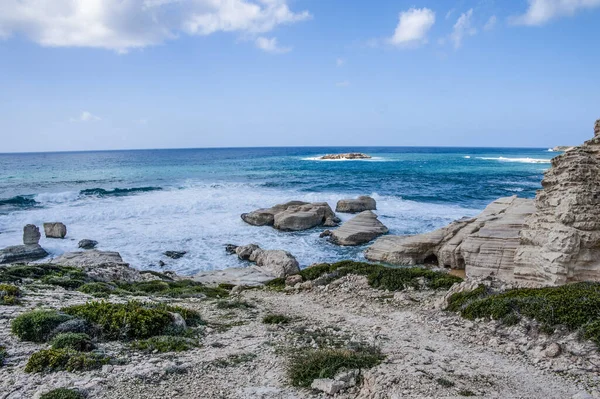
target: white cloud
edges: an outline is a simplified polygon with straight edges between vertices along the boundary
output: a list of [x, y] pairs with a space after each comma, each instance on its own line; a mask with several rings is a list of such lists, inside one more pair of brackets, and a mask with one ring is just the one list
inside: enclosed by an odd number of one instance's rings
[[425, 8], [420, 9], [412, 8], [407, 11], [399, 13], [399, 22], [393, 35], [389, 40], [391, 44], [398, 46], [417, 46], [427, 42], [427, 34], [435, 22], [435, 14], [432, 10]]
[[266, 52], [277, 54], [281, 54], [286, 53], [291, 51], [291, 47], [280, 47], [278, 43], [277, 38], [258, 37], [255, 42], [256, 46], [260, 49]]
[[43, 46], [56, 47], [89, 47], [110, 49], [120, 52], [162, 43], [166, 40], [175, 38], [182, 33], [193, 35], [207, 35], [217, 32], [232, 32], [247, 36], [254, 36], [271, 31], [280, 25], [293, 23], [309, 19], [311, 16], [308, 11], [296, 12], [292, 11], [287, 4], [287, 0], [0, 0], [0, 38], [6, 38], [13, 34], [20, 34]]
[[453, 27], [453, 31], [450, 36], [450, 40], [454, 43], [454, 47], [457, 49], [461, 47], [463, 40], [465, 36], [472, 36], [476, 34], [477, 30], [472, 25], [471, 21], [473, 13], [473, 9], [469, 9], [466, 13], [462, 13]]
[[588, 9], [596, 7], [600, 7], [600, 0], [528, 0], [529, 6], [525, 13], [511, 18], [510, 22], [516, 25], [539, 26], [553, 19], [563, 16], [570, 16], [581, 10]]
[[342, 82], [337, 82], [336, 85], [338, 87], [346, 87], [350, 86], [350, 82], [348, 81], [340, 81]]
[[339, 58], [338, 59], [337, 57], [336, 62], [337, 67], [342, 67], [346, 63], [345, 59]]
[[83, 111], [80, 115], [79, 117], [74, 118], [70, 118], [70, 122], [94, 122], [99, 121], [102, 119], [101, 118], [87, 111]]
[[497, 23], [497, 17], [494, 15], [490, 17], [484, 26], [484, 30], [489, 31], [495, 28], [495, 27]]

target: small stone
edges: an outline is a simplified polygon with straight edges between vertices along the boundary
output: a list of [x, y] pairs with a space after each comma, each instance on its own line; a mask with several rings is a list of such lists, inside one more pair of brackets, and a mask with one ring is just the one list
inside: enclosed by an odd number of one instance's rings
[[293, 276], [288, 276], [285, 281], [286, 286], [292, 286], [292, 287], [299, 283], [302, 283], [303, 279], [301, 275], [291, 275]]
[[311, 388], [321, 391], [329, 395], [334, 395], [339, 392], [345, 387], [345, 383], [341, 381], [337, 381], [332, 379], [315, 379], [311, 385]]
[[562, 350], [561, 346], [557, 343], [552, 343], [545, 348], [544, 352], [544, 356], [545, 356], [549, 358], [553, 358], [557, 357], [561, 354]]

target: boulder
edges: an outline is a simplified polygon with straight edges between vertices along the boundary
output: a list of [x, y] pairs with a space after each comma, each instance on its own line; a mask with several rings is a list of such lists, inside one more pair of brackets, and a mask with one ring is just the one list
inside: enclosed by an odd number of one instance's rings
[[121, 256], [118, 252], [113, 252], [92, 250], [87, 251], [66, 253], [57, 258], [53, 259], [50, 263], [79, 268], [83, 270], [89, 275], [99, 280], [108, 282], [113, 281], [143, 281], [144, 279], [138, 271], [130, 267], [128, 263], [124, 262]]
[[241, 214], [241, 217], [245, 222], [257, 226], [261, 226], [268, 225], [283, 231], [297, 231], [309, 229], [320, 225], [335, 226], [341, 221], [336, 216], [327, 203], [309, 203], [298, 201], [293, 201], [284, 204], [280, 204], [271, 208], [261, 209], [248, 213]]
[[357, 246], [368, 242], [388, 232], [388, 228], [379, 221], [377, 215], [367, 209], [345, 223], [339, 228], [330, 232], [330, 241], [335, 244], [345, 246]]
[[336, 208], [336, 212], [347, 213], [359, 213], [368, 210], [376, 210], [376, 200], [368, 196], [360, 196], [355, 199], [343, 199], [337, 202]]
[[26, 245], [35, 245], [39, 244], [39, 241], [41, 237], [41, 234], [38, 227], [34, 225], [30, 224], [29, 224], [25, 226], [24, 225], [23, 234], [23, 244]]
[[255, 263], [259, 267], [261, 271], [274, 277], [275, 278], [282, 278], [299, 273], [299, 264], [293, 255], [286, 251], [280, 250], [263, 250], [256, 243], [243, 246], [237, 246], [235, 252], [241, 260], [247, 260]]
[[59, 222], [53, 222], [49, 223], [43, 223], [46, 238], [59, 238], [61, 239], [65, 237], [67, 233], [67, 228], [63, 223]]
[[0, 264], [16, 263], [23, 262], [28, 262], [37, 260], [45, 258], [49, 254], [38, 244], [34, 244], [30, 245], [25, 245], [11, 246], [0, 250]]
[[295, 286], [295, 285], [303, 282], [303, 279], [301, 275], [297, 274], [289, 276], [288, 276], [285, 281], [286, 286], [291, 286], [291, 287]]
[[83, 239], [79, 241], [78, 246], [79, 248], [86, 249], [94, 249], [98, 244], [98, 242], [94, 240], [88, 239]]
[[184, 256], [187, 252], [188, 251], [168, 251], [164, 252], [164, 255], [172, 259], [179, 259]]

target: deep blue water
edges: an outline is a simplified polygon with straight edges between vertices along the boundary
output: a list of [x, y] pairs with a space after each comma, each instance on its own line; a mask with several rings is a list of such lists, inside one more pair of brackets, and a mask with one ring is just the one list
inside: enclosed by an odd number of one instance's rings
[[[234, 241], [237, 245], [253, 241], [265, 247], [286, 249], [296, 254], [302, 264], [348, 257], [360, 258], [362, 249], [337, 248], [318, 239], [319, 230], [293, 234], [276, 232], [272, 229], [247, 226], [239, 218], [239, 213], [293, 199], [329, 201], [334, 208], [337, 199], [364, 194], [374, 195], [378, 201], [380, 219], [396, 234], [420, 233], [441, 226], [458, 217], [475, 214], [497, 197], [514, 195], [533, 197], [554, 153], [541, 149], [397, 147], [311, 148], [192, 149], [53, 153], [0, 154], [0, 246], [19, 244], [22, 224], [58, 220], [68, 223], [70, 240], [41, 242], [54, 254], [73, 249], [75, 239], [92, 238], [100, 240], [102, 249], [120, 250], [128, 261], [139, 267], [154, 267], [164, 249], [187, 249], [191, 253], [169, 267], [186, 272], [237, 265], [238, 261], [221, 253], [223, 244]], [[374, 159], [363, 161], [318, 161], [317, 157], [325, 153], [366, 152]]]

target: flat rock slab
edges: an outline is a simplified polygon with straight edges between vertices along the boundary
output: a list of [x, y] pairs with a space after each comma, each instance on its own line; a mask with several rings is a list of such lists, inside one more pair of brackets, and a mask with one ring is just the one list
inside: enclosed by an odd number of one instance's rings
[[50, 263], [66, 266], [76, 267], [84, 270], [91, 276], [104, 281], [112, 281], [116, 280], [129, 281], [140, 281], [144, 279], [137, 270], [130, 267], [128, 263], [124, 262], [120, 254], [116, 252], [92, 250], [66, 253], [57, 258], [53, 259]]
[[379, 221], [377, 215], [371, 211], [367, 210], [362, 212], [342, 225], [341, 227], [335, 230], [330, 233], [330, 241], [338, 245], [347, 246], [357, 246], [368, 242], [388, 232], [388, 228]]
[[21, 245], [8, 247], [0, 250], [0, 264], [4, 264], [22, 262], [26, 262], [35, 261], [47, 257], [48, 253], [38, 244], [34, 244], [30, 245]]
[[275, 279], [274, 276], [265, 272], [258, 266], [250, 266], [252, 267], [240, 268], [230, 268], [222, 270], [203, 272], [197, 274], [191, 277], [192, 280], [211, 286], [216, 286], [220, 284], [230, 284], [244, 286], [259, 286]]

